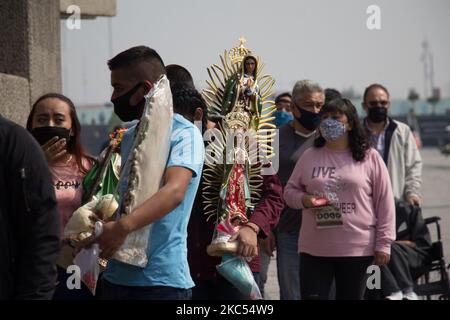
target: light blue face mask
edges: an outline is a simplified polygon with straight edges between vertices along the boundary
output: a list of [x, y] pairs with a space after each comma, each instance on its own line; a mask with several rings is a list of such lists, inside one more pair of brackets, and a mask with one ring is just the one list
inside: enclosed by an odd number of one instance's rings
[[346, 128], [345, 124], [339, 121], [334, 119], [329, 118], [324, 120], [323, 120], [320, 125], [320, 132], [323, 138], [328, 141], [335, 141], [344, 135], [346, 131]]
[[292, 120], [293, 120], [293, 115], [288, 112], [284, 111], [277, 111], [274, 113], [275, 121], [274, 119], [274, 124], [278, 127], [279, 127], [287, 123]]

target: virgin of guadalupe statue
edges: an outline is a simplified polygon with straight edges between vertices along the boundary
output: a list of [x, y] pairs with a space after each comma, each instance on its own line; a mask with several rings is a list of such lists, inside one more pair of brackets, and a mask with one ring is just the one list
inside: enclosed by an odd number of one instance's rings
[[224, 159], [231, 154], [231, 160], [224, 163], [209, 163], [207, 158], [204, 169], [204, 187], [203, 191], [206, 219], [214, 218], [216, 223], [216, 230], [211, 244], [207, 249], [209, 255], [221, 256], [225, 253], [234, 253], [238, 247], [236, 243], [228, 242], [229, 238], [243, 225], [247, 223], [250, 215], [255, 205], [260, 199], [260, 188], [262, 184], [262, 178], [260, 174], [262, 161], [259, 157], [263, 150], [266, 158], [273, 156], [273, 150], [270, 145], [276, 127], [270, 122], [274, 119], [272, 115], [276, 110], [273, 101], [268, 100], [274, 82], [270, 75], [261, 76], [262, 65], [259, 58], [251, 54], [250, 50], [244, 47], [244, 39], [241, 38], [240, 46], [227, 51], [220, 57], [222, 66], [216, 64], [207, 69], [211, 80], [207, 81], [209, 88], [202, 92], [208, 105], [208, 113], [211, 119], [216, 119], [217, 125], [216, 129], [220, 131], [219, 136], [211, 146], [214, 152], [222, 154]]
[[259, 88], [256, 79], [257, 61], [255, 57], [249, 55], [244, 58], [242, 65], [242, 73], [239, 82], [239, 86], [241, 90], [239, 98], [242, 104], [246, 105], [246, 111], [258, 116], [260, 112], [258, 104], [260, 100], [258, 94], [259, 96]]

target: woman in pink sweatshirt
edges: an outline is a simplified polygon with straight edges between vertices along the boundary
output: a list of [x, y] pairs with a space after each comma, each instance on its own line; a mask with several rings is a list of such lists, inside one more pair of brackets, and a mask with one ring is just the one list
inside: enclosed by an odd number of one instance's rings
[[300, 254], [300, 286], [302, 299], [327, 299], [334, 278], [336, 285], [336, 299], [363, 299], [368, 274], [367, 269], [372, 264], [380, 266], [388, 263], [390, 255], [390, 245], [395, 239], [395, 212], [394, 199], [386, 166], [377, 151], [370, 148], [364, 131], [359, 121], [356, 109], [348, 99], [335, 99], [324, 106], [321, 111], [320, 136], [315, 140], [314, 145], [300, 157], [284, 191], [285, 202], [292, 208], [302, 209], [302, 224], [300, 232], [298, 249]]

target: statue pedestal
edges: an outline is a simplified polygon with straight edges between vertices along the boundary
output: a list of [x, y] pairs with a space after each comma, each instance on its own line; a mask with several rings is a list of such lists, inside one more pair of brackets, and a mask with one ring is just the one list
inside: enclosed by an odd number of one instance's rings
[[233, 241], [231, 242], [218, 242], [210, 244], [207, 248], [207, 251], [208, 255], [213, 256], [222, 256], [227, 253], [231, 254], [235, 254], [237, 251], [238, 247], [238, 243], [237, 241]]

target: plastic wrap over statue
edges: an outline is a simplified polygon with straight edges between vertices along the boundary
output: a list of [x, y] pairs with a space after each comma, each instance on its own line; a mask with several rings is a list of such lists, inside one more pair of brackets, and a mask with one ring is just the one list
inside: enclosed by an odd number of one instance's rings
[[208, 112], [210, 117], [216, 120], [218, 124], [216, 128], [220, 133], [214, 143], [209, 146], [215, 154], [223, 154], [223, 163], [216, 163], [207, 154], [203, 176], [205, 181], [203, 191], [206, 219], [215, 219], [216, 229], [211, 245], [206, 249], [209, 255], [220, 256], [226, 253], [234, 253], [237, 248], [237, 244], [228, 241], [232, 235], [238, 231], [241, 226], [246, 224], [250, 215], [260, 198], [262, 182], [261, 172], [262, 156], [269, 159], [273, 154], [272, 144], [275, 128], [271, 121], [275, 118], [271, 116], [276, 110], [273, 101], [269, 100], [274, 80], [268, 75], [261, 76], [262, 64], [259, 57], [252, 54], [250, 50], [244, 47], [242, 40], [240, 46], [224, 52], [221, 58], [221, 65], [216, 64], [207, 69], [210, 78], [207, 82], [209, 87], [202, 92], [208, 105]]
[[[133, 210], [158, 191], [162, 184], [163, 176], [169, 155], [173, 113], [172, 96], [170, 89], [169, 82], [166, 76], [162, 76], [147, 96], [143, 114], [140, 120], [132, 150], [128, 159], [130, 170], [127, 189], [123, 197], [123, 203], [122, 207], [125, 214], [132, 214]], [[128, 235], [124, 243], [114, 256], [116, 260], [140, 267], [144, 267], [148, 264], [147, 250], [149, 238], [149, 234], [152, 230], [153, 224], [147, 226]]]

